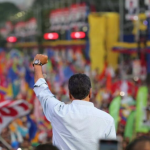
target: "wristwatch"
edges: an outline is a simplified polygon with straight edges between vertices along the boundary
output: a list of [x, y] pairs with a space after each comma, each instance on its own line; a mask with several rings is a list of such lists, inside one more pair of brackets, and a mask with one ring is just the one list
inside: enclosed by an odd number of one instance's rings
[[42, 67], [42, 62], [41, 64], [40, 60], [36, 60], [33, 62], [33, 66], [36, 65], [41, 65]]

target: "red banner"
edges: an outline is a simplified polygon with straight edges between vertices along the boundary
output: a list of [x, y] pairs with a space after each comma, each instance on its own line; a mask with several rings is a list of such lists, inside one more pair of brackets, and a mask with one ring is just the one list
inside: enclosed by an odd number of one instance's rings
[[32, 18], [25, 23], [26, 35], [27, 36], [35, 35], [37, 32], [37, 20], [34, 18]]
[[24, 37], [25, 35], [25, 22], [18, 22], [15, 26], [15, 35], [18, 37]]
[[37, 34], [37, 20], [34, 18], [29, 19], [28, 21], [24, 22], [18, 22], [15, 26], [15, 35], [18, 37], [24, 37], [33, 35]]
[[87, 7], [85, 3], [80, 3], [82, 4], [74, 4], [70, 6], [72, 7], [68, 8], [58, 9], [51, 11], [50, 16], [49, 14], [50, 20], [49, 18], [51, 26], [50, 29], [51, 31], [64, 30], [68, 29], [70, 26], [70, 28], [81, 27], [85, 25], [86, 25], [87, 11]]

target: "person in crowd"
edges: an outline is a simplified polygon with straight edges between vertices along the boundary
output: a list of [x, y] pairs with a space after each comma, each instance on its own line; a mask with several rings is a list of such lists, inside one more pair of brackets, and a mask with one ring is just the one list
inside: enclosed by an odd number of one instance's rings
[[132, 141], [126, 148], [126, 150], [150, 150], [150, 137], [145, 136], [141, 136], [143, 137], [140, 137]]
[[[107, 62], [100, 72], [96, 67], [94, 71], [90, 65], [92, 63], [86, 61], [84, 57], [81, 59], [76, 60], [76, 52], [72, 53], [70, 49], [69, 52], [73, 54], [68, 56], [68, 52], [66, 51], [49, 49], [44, 52], [49, 56], [49, 63], [42, 68], [44, 73], [51, 76], [46, 76], [46, 81], [52, 94], [57, 96], [55, 97], [66, 104], [72, 103], [69, 99], [68, 82], [71, 75], [77, 73], [83, 73], [87, 74], [90, 78], [92, 85], [92, 96], [90, 100], [94, 105], [97, 108], [108, 113], [112, 103], [115, 97], [118, 96], [120, 88], [120, 81], [123, 77], [128, 75], [131, 76], [129, 69], [131, 66], [133, 75], [134, 76], [138, 75], [134, 73], [134, 68], [138, 68], [132, 65], [135, 60], [128, 60], [128, 54], [125, 58], [125, 63], [119, 63], [119, 68], [115, 72], [114, 77], [108, 66]], [[6, 99], [15, 100], [24, 99], [30, 103], [33, 110], [29, 116], [34, 124], [34, 128], [36, 125], [37, 130], [29, 130], [33, 132], [28, 132], [23, 140], [19, 145], [23, 150], [32, 148], [40, 144], [50, 142], [48, 143], [52, 143], [52, 130], [51, 125], [44, 116], [40, 103], [36, 97], [32, 89], [34, 84], [34, 69], [32, 65], [33, 56], [35, 56], [35, 53], [30, 55], [23, 53], [28, 51], [22, 51], [21, 57], [16, 51], [11, 58], [4, 55], [12, 54], [13, 49], [10, 53], [4, 51], [2, 54], [0, 51], [0, 75], [4, 77], [1, 81], [2, 85], [10, 87], [7, 94], [0, 93], [1, 99], [3, 95]], [[124, 109], [124, 105], [120, 105], [119, 117], [120, 119], [118, 123], [118, 127], [116, 131], [118, 136], [124, 141], [122, 145], [123, 145], [124, 150], [129, 143], [130, 139], [126, 139], [125, 134], [125, 130], [127, 119], [129, 114], [123, 112], [127, 111], [126, 106]], [[135, 100], [139, 89], [143, 85], [140, 79], [141, 75], [138, 73], [139, 80], [132, 82], [134, 86], [128, 85], [128, 91], [131, 93], [127, 93]], [[2, 138], [11, 145], [17, 144], [19, 138], [16, 138], [16, 143], [12, 143], [11, 132], [10, 128], [5, 127], [1, 133]], [[20, 120], [22, 122], [19, 127], [14, 134], [17, 135], [16, 133], [18, 132], [24, 137], [25, 133], [20, 130], [20, 127], [24, 129], [29, 127], [29, 122], [24, 123], [24, 117], [21, 117]], [[138, 133], [137, 132], [136, 137], [145, 136], [150, 136], [150, 134]], [[55, 59], [55, 53], [57, 53], [60, 52], [57, 56], [59, 56], [59, 60], [57, 57]], [[19, 68], [17, 68], [16, 61], [20, 63]], [[53, 55], [49, 55], [49, 51], [53, 52]], [[14, 119], [13, 124], [18, 123]], [[23, 88], [18, 88], [18, 82], [21, 87]], [[62, 57], [62, 52], [66, 53]], [[140, 61], [138, 63], [134, 63], [140, 65]], [[107, 75], [111, 74], [111, 78]], [[25, 82], [21, 79], [25, 78]], [[126, 79], [127, 83], [128, 83], [129, 79]], [[136, 109], [132, 106], [132, 110]], [[25, 66], [26, 71], [23, 70]], [[111, 85], [112, 89], [111, 87], [106, 85]], [[81, 53], [82, 57], [84, 55]], [[20, 56], [16, 58], [15, 56]], [[147, 125], [149, 123], [146, 121]], [[10, 123], [9, 127], [12, 125]], [[78, 61], [78, 63], [75, 62]], [[147, 105], [148, 108], [148, 102]]]
[[42, 144], [38, 146], [34, 149], [37, 150], [59, 150], [59, 149], [51, 144]]
[[44, 113], [47, 118], [51, 123], [53, 128], [53, 144], [57, 146], [59, 149], [63, 150], [72, 149], [93, 150], [98, 148], [98, 141], [100, 138], [107, 139], [116, 139], [116, 133], [115, 129], [114, 120], [110, 115], [94, 107], [93, 103], [89, 102], [92, 95], [92, 92], [90, 78], [84, 74], [76, 74], [72, 76], [69, 80], [69, 86], [68, 84], [69, 92], [69, 96], [72, 103], [70, 104], [66, 104], [56, 99], [49, 89], [42, 72], [42, 66], [48, 62], [48, 57], [45, 55], [37, 54], [34, 59], [33, 63], [34, 69], [34, 78], [35, 82], [34, 89], [35, 93], [39, 100], [43, 108]]

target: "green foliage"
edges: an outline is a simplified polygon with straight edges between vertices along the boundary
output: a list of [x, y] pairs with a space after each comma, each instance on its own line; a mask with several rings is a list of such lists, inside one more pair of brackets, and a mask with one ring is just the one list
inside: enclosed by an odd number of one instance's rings
[[19, 10], [19, 8], [15, 5], [13, 3], [5, 2], [4, 3], [0, 3], [0, 22], [4, 22], [10, 19], [9, 18], [9, 17], [14, 14], [18, 12]]

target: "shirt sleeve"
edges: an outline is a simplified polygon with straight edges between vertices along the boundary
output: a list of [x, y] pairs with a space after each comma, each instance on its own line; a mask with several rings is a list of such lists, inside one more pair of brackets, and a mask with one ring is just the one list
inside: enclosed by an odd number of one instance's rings
[[109, 125], [105, 133], [105, 138], [108, 139], [116, 139], [116, 132], [115, 128], [114, 119], [112, 119], [112, 123], [110, 124]]
[[61, 102], [55, 98], [55, 97], [51, 92], [49, 89], [47, 84], [44, 78], [40, 78], [35, 84], [34, 87], [34, 91], [42, 106], [43, 110], [44, 113], [47, 119], [51, 122], [52, 122], [52, 118], [54, 114], [54, 107], [57, 105], [61, 104], [63, 102]]

